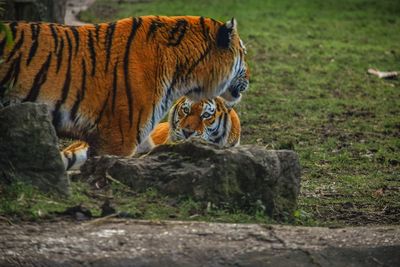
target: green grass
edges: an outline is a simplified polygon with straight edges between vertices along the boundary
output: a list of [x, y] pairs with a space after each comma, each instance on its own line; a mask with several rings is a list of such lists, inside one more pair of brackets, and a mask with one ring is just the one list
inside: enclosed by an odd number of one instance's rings
[[0, 215], [5, 215], [14, 219], [33, 220], [47, 219], [52, 217], [58, 213], [63, 212], [68, 208], [74, 206], [79, 205], [84, 203], [85, 207], [89, 208], [94, 215], [99, 215], [100, 213], [99, 207], [95, 201], [86, 194], [89, 190], [88, 185], [78, 182], [72, 183], [72, 195], [68, 198], [58, 196], [51, 193], [44, 193], [32, 186], [20, 182], [16, 182], [7, 186], [0, 184]]
[[[385, 71], [400, 70], [400, 2], [396, 0], [389, 1], [355, 0], [317, 1], [218, 0], [184, 0], [155, 0], [150, 3], [123, 4], [102, 0], [98, 0], [92, 7], [80, 15], [80, 19], [92, 22], [109, 21], [125, 17], [153, 14], [162, 15], [200, 15], [228, 21], [233, 15], [237, 20], [240, 34], [249, 51], [248, 60], [251, 70], [251, 87], [237, 108], [242, 124], [242, 144], [258, 144], [273, 149], [293, 149], [299, 154], [302, 167], [302, 191], [293, 223], [309, 225], [334, 225], [391, 224], [400, 222], [400, 80], [382, 80], [367, 74], [367, 69], [372, 67]], [[191, 219], [234, 222], [269, 222], [266, 218], [256, 211], [249, 215], [205, 207], [191, 200], [184, 200], [174, 203], [153, 191], [131, 197], [123, 190], [114, 188], [113, 202], [119, 210], [125, 210], [137, 218], [154, 219]], [[78, 199], [84, 195], [85, 186], [73, 184], [79, 190], [68, 204], [85, 203], [97, 211], [101, 203], [90, 197]], [[62, 205], [55, 205], [53, 209], [62, 209]], [[2, 204], [0, 213], [5, 212]]]
[[[308, 224], [310, 216], [322, 224], [359, 224], [353, 215], [365, 216], [372, 223], [395, 223], [400, 221], [400, 80], [382, 80], [367, 74], [367, 69], [371, 67], [385, 71], [400, 70], [400, 2], [395, 0], [374, 1], [370, 0], [308, 1], [225, 0], [215, 1], [174, 0], [139, 4], [112, 4], [100, 0], [90, 9], [82, 14], [80, 18], [94, 22], [149, 14], [166, 15], [202, 15], [226, 21], [233, 16], [238, 20], [240, 34], [249, 51], [248, 61], [251, 68], [251, 88], [237, 109], [240, 115], [243, 129], [242, 144], [258, 144], [277, 149], [294, 149], [299, 154], [302, 166], [302, 192], [299, 201], [298, 217], [309, 214], [304, 221]], [[114, 11], [103, 16], [103, 9]], [[381, 188], [385, 189], [383, 195], [375, 192]]]

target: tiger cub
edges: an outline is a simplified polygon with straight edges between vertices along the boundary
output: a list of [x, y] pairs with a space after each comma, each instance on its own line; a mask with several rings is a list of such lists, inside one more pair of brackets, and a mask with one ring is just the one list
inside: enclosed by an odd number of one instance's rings
[[[233, 108], [227, 107], [226, 103], [223, 99], [219, 97], [212, 99], [207, 99], [195, 102], [186, 97], [181, 97], [171, 109], [169, 113], [168, 122], [158, 124], [151, 134], [149, 142], [158, 145], [170, 142], [174, 142], [179, 140], [194, 139], [202, 140], [220, 147], [227, 147], [238, 146], [240, 143], [240, 137], [241, 129], [239, 117]], [[146, 152], [145, 148], [142, 152]]]

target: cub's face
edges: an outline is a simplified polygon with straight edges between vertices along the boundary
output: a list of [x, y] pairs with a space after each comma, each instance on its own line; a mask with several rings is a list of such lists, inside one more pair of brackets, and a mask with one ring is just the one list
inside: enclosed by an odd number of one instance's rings
[[223, 100], [219, 98], [202, 100], [198, 102], [194, 102], [188, 98], [182, 97], [173, 108], [173, 109], [170, 115], [170, 120], [171, 130], [170, 134], [173, 140], [198, 139], [202, 139], [206, 141], [212, 142], [214, 138], [218, 137], [218, 133], [222, 127], [226, 127], [226, 123], [221, 123], [220, 118], [226, 114], [227, 116], [228, 110], [224, 105]]

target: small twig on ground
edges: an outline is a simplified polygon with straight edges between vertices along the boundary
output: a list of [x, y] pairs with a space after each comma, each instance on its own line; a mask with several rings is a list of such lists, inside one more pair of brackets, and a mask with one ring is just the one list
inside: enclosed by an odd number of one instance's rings
[[118, 180], [114, 178], [106, 171], [105, 175], [107, 179], [122, 186], [123, 191], [128, 192], [126, 193], [131, 193], [131, 194], [135, 195], [138, 193], [132, 190], [129, 189], [131, 188]]
[[117, 217], [120, 214], [118, 213], [113, 213], [115, 214], [111, 214], [103, 217], [88, 221], [89, 222], [84, 223], [85, 225], [94, 224], [101, 224], [107, 222], [109, 219]]
[[396, 71], [388, 72], [384, 72], [374, 69], [370, 68], [369, 70], [368, 68], [368, 73], [374, 75], [378, 76], [380, 78], [386, 78], [384, 79], [390, 78], [394, 78], [398, 76], [399, 74], [400, 73]]

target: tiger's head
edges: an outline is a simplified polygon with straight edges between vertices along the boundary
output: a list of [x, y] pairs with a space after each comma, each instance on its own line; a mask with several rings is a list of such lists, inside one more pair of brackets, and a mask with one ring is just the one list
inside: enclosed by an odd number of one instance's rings
[[182, 37], [180, 49], [180, 56], [177, 62], [172, 61], [176, 59], [169, 59], [175, 66], [174, 74], [179, 73], [174, 81], [180, 88], [184, 88], [182, 94], [194, 101], [199, 101], [206, 98], [210, 99], [221, 95], [224, 99], [230, 103], [235, 103], [239, 101], [241, 97], [241, 93], [247, 89], [249, 84], [249, 71], [245, 59], [246, 49], [238, 33], [236, 20], [232, 19], [225, 23], [219, 22], [212, 19], [200, 17], [185, 17], [186, 21], [192, 20], [185, 32], [192, 32], [191, 38]]
[[[195, 102], [186, 97], [181, 97], [172, 108], [169, 117], [170, 133], [169, 131], [170, 140], [173, 141], [189, 139], [199, 139], [221, 146], [229, 146], [238, 145], [240, 138], [240, 133], [232, 144], [226, 144], [229, 142], [231, 125], [230, 109], [225, 106], [225, 101], [219, 97], [212, 99], [205, 99], [198, 102]], [[238, 127], [240, 132], [240, 124]]]

